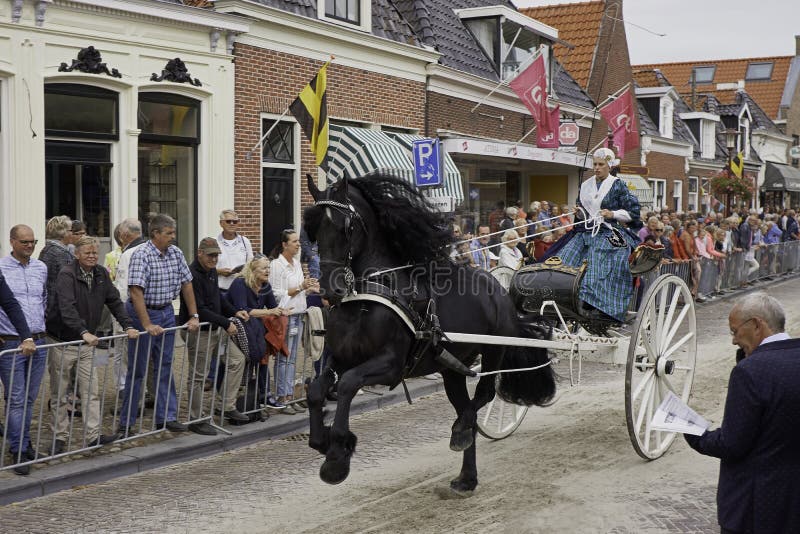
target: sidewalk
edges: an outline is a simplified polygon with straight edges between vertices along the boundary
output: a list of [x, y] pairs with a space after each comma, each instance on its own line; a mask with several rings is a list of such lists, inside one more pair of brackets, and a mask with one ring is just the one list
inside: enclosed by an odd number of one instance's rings
[[[189, 433], [144, 446], [128, 448], [117, 452], [102, 455], [92, 454], [76, 457], [65, 463], [34, 468], [29, 476], [11, 476], [0, 479], [0, 506], [50, 494], [69, 489], [76, 486], [101, 482], [202, 457], [206, 457], [266, 440], [307, 432], [309, 427], [308, 413], [296, 415], [275, 414], [265, 421], [241, 426], [226, 426], [232, 435], [221, 433], [215, 436], [205, 436]], [[406, 402], [402, 384], [392, 391], [382, 387], [375, 393], [369, 390], [357, 395], [353, 401], [351, 413], [356, 414], [376, 410], [393, 404]], [[417, 399], [443, 390], [442, 379], [433, 380], [421, 378], [408, 381], [407, 385], [412, 399]], [[326, 421], [333, 415], [335, 403], [329, 403]]]

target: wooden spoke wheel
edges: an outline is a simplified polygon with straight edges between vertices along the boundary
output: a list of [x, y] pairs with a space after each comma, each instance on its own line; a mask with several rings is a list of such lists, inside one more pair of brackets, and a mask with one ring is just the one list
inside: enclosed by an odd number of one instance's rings
[[658, 431], [651, 428], [651, 422], [656, 409], [670, 390], [685, 402], [689, 400], [695, 371], [697, 344], [697, 333], [694, 301], [688, 287], [682, 279], [673, 275], [663, 275], [652, 284], [642, 300], [630, 339], [625, 380], [625, 395], [626, 417], [630, 440], [637, 453], [645, 459], [652, 460], [661, 457], [673, 442], [676, 433]]
[[[502, 398], [496, 395], [493, 400], [488, 403], [478, 411], [477, 418], [478, 433], [489, 439], [496, 440], [503, 439], [511, 435], [520, 425], [528, 410], [528, 406], [521, 406], [505, 402]], [[471, 399], [473, 397], [478, 378], [469, 378], [468, 384]], [[477, 372], [481, 371], [481, 366], [479, 362], [472, 369]], [[499, 375], [495, 375], [495, 384], [499, 379]]]

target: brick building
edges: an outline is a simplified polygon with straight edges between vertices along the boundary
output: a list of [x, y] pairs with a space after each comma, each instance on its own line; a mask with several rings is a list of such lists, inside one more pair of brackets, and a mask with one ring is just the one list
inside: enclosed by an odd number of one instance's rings
[[[300, 2], [276, 0], [218, 0], [214, 6], [217, 11], [247, 16], [251, 30], [237, 39], [234, 50], [236, 61], [236, 86], [235, 193], [234, 206], [242, 221], [241, 232], [250, 237], [256, 250], [270, 251], [277, 243], [281, 229], [300, 226], [302, 207], [312, 202], [303, 178], [308, 172], [314, 176], [322, 187], [339, 177], [334, 172], [328, 177], [319, 174], [307, 141], [291, 114], [284, 115], [289, 105], [331, 55], [335, 56], [327, 71], [327, 110], [331, 126], [330, 158], [341, 162], [350, 141], [356, 142], [362, 135], [391, 144], [387, 132], [412, 135], [424, 130], [426, 66], [437, 59], [439, 54], [420, 45], [414, 33], [389, 1], [355, 2], [359, 9], [349, 13], [327, 13], [325, 3]], [[278, 121], [277, 125], [259, 148], [259, 140]], [[369, 160], [369, 142], [358, 146]], [[396, 166], [406, 168], [397, 160]]]
[[[426, 103], [426, 135], [441, 138], [444, 147], [459, 169], [465, 200], [458, 211], [461, 221], [468, 230], [487, 223], [489, 214], [500, 203], [510, 205], [520, 199], [526, 209], [532, 200], [547, 200], [560, 204], [573, 204], [577, 195], [580, 172], [592, 163], [581, 150], [592, 124], [586, 116], [591, 114], [593, 102], [566, 70], [551, 54], [553, 43], [558, 41], [558, 30], [516, 12], [512, 3], [474, 0], [409, 0], [396, 3], [423, 43], [442, 52], [439, 61], [428, 67], [428, 89]], [[501, 80], [507, 81], [530, 63], [533, 55], [541, 46], [548, 69], [550, 105], [560, 105], [562, 122], [575, 122], [578, 138], [564, 138], [558, 150], [537, 147], [533, 119], [518, 97]]]

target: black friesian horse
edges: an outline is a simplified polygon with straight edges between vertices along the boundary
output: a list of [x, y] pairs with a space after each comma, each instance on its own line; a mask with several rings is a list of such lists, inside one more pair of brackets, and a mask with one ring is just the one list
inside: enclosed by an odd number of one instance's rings
[[[478, 410], [495, 397], [496, 375], [480, 377], [473, 400], [469, 398], [465, 374], [456, 370], [455, 359], [469, 367], [482, 354], [482, 371], [533, 367], [548, 363], [547, 350], [446, 342], [423, 344], [397, 312], [381, 302], [344, 299], [354, 289], [364, 289], [366, 279], [401, 303], [417, 309], [423, 318], [434, 311], [443, 332], [546, 338], [547, 330], [518, 316], [503, 286], [487, 272], [455, 264], [449, 258], [451, 237], [441, 215], [433, 211], [420, 192], [398, 177], [375, 174], [339, 182], [323, 192], [316, 188], [309, 176], [308, 187], [317, 204], [305, 210], [304, 223], [310, 238], [318, 242], [321, 261], [323, 296], [333, 303], [326, 327], [326, 344], [334, 354], [309, 390], [310, 426], [309, 445], [327, 457], [320, 470], [321, 479], [334, 485], [347, 478], [357, 438], [349, 429], [350, 402], [361, 387], [378, 384], [396, 386], [405, 377], [441, 372], [447, 396], [457, 413], [450, 441], [451, 449], [464, 452], [461, 472], [449, 485], [456, 494], [469, 494], [477, 485], [475, 442]], [[500, 374], [497, 391], [505, 400], [519, 404], [546, 405], [556, 393], [552, 368], [545, 366], [537, 370]], [[324, 399], [337, 379], [338, 404], [332, 426], [324, 426]], [[440, 364], [442, 348], [454, 356], [448, 365]], [[436, 331], [434, 318], [417, 329]], [[411, 266], [371, 277], [375, 272], [403, 266]]]

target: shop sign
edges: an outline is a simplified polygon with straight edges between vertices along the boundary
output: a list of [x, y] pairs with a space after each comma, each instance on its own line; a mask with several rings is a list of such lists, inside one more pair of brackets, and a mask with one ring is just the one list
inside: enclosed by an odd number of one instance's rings
[[445, 196], [441, 197], [428, 197], [427, 200], [432, 206], [436, 210], [443, 213], [449, 213], [454, 211], [454, 197], [450, 196]]
[[561, 146], [574, 146], [577, 144], [579, 136], [579, 128], [576, 122], [567, 121], [560, 124], [559, 131], [559, 141]]

